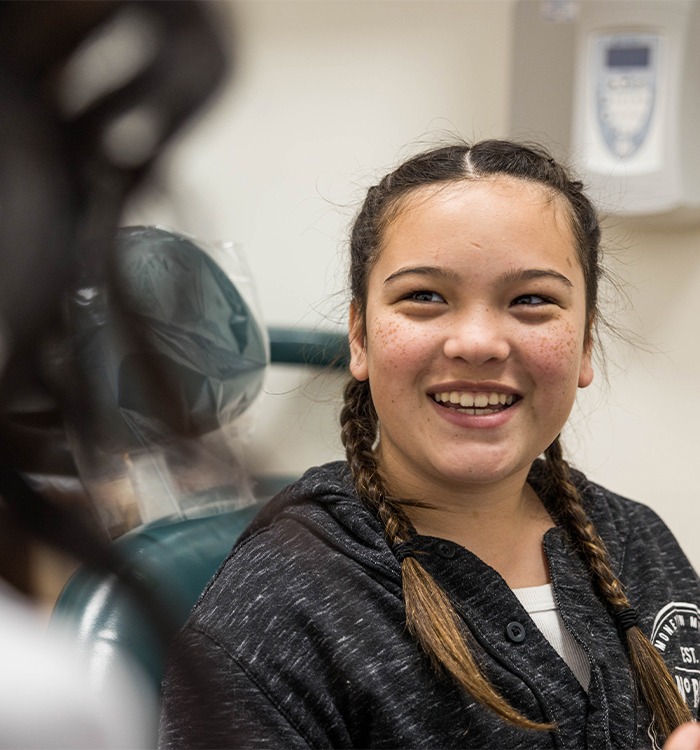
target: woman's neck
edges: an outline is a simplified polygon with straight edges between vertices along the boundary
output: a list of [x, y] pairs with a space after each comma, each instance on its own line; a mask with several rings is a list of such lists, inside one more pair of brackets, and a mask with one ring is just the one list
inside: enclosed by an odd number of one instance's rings
[[521, 475], [492, 485], [463, 488], [462, 492], [436, 492], [433, 498], [412, 496], [405, 487], [399, 496], [422, 500], [431, 507], [405, 506], [405, 511], [419, 534], [451, 540], [466, 548], [499, 573], [512, 588], [541, 585], [551, 581], [542, 542], [544, 533], [555, 524], [534, 490], [526, 481], [527, 472]]

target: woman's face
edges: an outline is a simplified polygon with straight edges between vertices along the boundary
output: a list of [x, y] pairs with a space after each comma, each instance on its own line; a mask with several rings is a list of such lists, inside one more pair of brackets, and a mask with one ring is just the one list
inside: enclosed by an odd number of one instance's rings
[[436, 500], [436, 490], [463, 492], [467, 486], [493, 484], [521, 475], [523, 480], [533, 460], [558, 436], [571, 410], [577, 388], [589, 385], [592, 380], [584, 280], [562, 198], [554, 198], [541, 185], [507, 177], [498, 177], [421, 189], [414, 193], [385, 230], [381, 252], [369, 275], [365, 320], [356, 308], [351, 308], [351, 372], [358, 380], [368, 380], [380, 424], [379, 463], [392, 491], [418, 499]]

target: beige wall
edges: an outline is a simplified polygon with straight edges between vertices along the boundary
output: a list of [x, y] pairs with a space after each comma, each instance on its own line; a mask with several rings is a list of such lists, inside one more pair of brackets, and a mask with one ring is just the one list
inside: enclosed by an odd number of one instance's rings
[[604, 345], [608, 366], [600, 371], [597, 385], [579, 397], [578, 411], [570, 424], [568, 444], [576, 461], [594, 478], [617, 491], [652, 506], [670, 526], [696, 567], [700, 570], [700, 491], [695, 470], [700, 462], [700, 396], [696, 390], [700, 377], [700, 337], [696, 329], [700, 314], [700, 227], [653, 229], [630, 222], [618, 222], [605, 233], [610, 267], [617, 276], [623, 292], [614, 295], [616, 306], [625, 306], [613, 319], [619, 322], [622, 339], [606, 337]]
[[[262, 307], [268, 324], [333, 327], [343, 324], [345, 312], [343, 251], [347, 227], [360, 195], [375, 176], [421, 142], [433, 142], [447, 131], [470, 139], [508, 135], [515, 4], [512, 0], [251, 0], [220, 5], [223, 20], [234, 10], [238, 55], [237, 75], [211, 111], [174, 150], [162, 176], [170, 198], [141, 203], [128, 218], [165, 223], [210, 239], [231, 239], [242, 243], [258, 285]], [[693, 469], [700, 421], [700, 396], [693, 387], [700, 373], [700, 342], [694, 330], [700, 317], [700, 227], [659, 232], [617, 221], [605, 238], [619, 256], [613, 265], [624, 283], [635, 313], [623, 310], [623, 322], [646, 344], [648, 352], [612, 341], [607, 344], [608, 384], [585, 393], [566, 436], [572, 459], [600, 482], [651, 505], [668, 522], [695, 563], [700, 568], [700, 521], [695, 506], [699, 493]], [[248, 451], [254, 471], [297, 473], [310, 464], [341, 455], [336, 426], [338, 382], [319, 380], [304, 386], [292, 369], [279, 369], [270, 375], [267, 394], [248, 418], [254, 437]]]

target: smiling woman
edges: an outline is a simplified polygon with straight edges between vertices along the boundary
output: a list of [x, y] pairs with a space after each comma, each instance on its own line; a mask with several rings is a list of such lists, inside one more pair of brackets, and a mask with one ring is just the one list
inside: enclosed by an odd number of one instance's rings
[[341, 419], [347, 461], [315, 468], [273, 500], [244, 535], [195, 608], [177, 646], [211, 669], [211, 695], [193, 696], [175, 661], [164, 683], [163, 747], [350, 747], [571, 748], [654, 747], [698, 712], [700, 668], [690, 655], [700, 653], [700, 581], [665, 525], [648, 509], [592, 483], [565, 463], [559, 439], [579, 389], [591, 383], [601, 235], [595, 211], [577, 182], [542, 150], [500, 140], [443, 147], [414, 157], [371, 188], [355, 222], [351, 239], [350, 372]]
[[[382, 250], [369, 275], [365, 310], [353, 303], [351, 310], [352, 373], [358, 381], [368, 380], [381, 427], [378, 457], [385, 480], [396, 496], [430, 502], [439, 491], [443, 507], [463, 507], [467, 491], [474, 506], [478, 485], [488, 484], [490, 493], [517, 474], [517, 485], [524, 485], [532, 461], [556, 439], [571, 410], [577, 388], [591, 383], [590, 340], [584, 278], [562, 197], [553, 199], [548, 188], [504, 175], [486, 180], [466, 180], [437, 189], [428, 187], [404, 202], [402, 211], [385, 230]], [[511, 500], [519, 504], [519, 492]]]

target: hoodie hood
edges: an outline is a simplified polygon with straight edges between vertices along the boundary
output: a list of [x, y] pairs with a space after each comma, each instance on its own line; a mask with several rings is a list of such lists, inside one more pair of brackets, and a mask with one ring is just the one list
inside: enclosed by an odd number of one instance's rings
[[[361, 501], [356, 492], [348, 464], [343, 460], [308, 469], [300, 479], [289, 485], [268, 502], [239, 539], [236, 548], [245, 544], [255, 536], [285, 520], [293, 520], [309, 530], [327, 544], [353, 559], [360, 565], [390, 578], [400, 586], [400, 564], [385, 537], [383, 526], [376, 514]], [[542, 499], [552, 516], [556, 518], [556, 500], [547, 480], [548, 474], [544, 461], [536, 459], [529, 473], [528, 481]], [[584, 476], [573, 471], [573, 480], [582, 490], [587, 483]], [[423, 540], [433, 539], [416, 536]]]
[[384, 535], [384, 530], [379, 518], [358, 498], [347, 461], [337, 461], [308, 469], [301, 478], [285, 488], [267, 503], [239, 539], [234, 550], [250, 541], [256, 536], [285, 520], [292, 520], [306, 528], [333, 548], [383, 577], [387, 577], [400, 586], [400, 566]]

